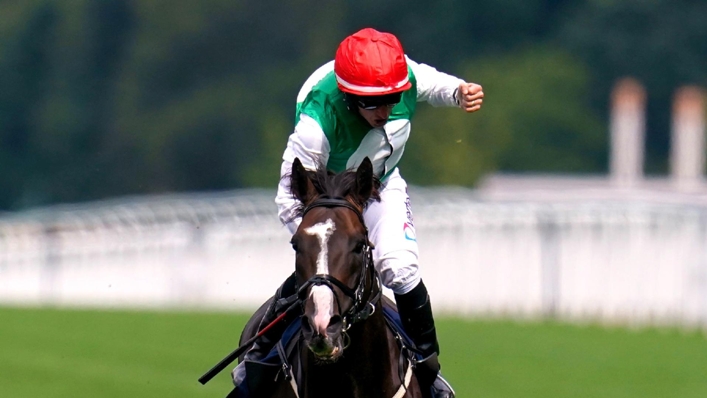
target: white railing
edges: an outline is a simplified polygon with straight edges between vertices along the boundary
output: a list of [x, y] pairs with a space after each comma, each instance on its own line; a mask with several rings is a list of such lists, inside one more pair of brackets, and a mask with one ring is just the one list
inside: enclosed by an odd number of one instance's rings
[[[461, 189], [416, 189], [411, 190], [421, 254], [421, 270], [437, 311], [468, 316], [558, 317], [566, 319], [643, 324], [673, 324], [707, 328], [707, 201], [645, 200], [629, 195], [623, 199], [610, 195], [543, 196], [542, 200], [518, 197], [492, 200], [477, 191]], [[287, 230], [278, 223], [271, 191], [249, 190], [225, 193], [126, 199], [80, 206], [57, 207], [0, 218], [0, 303], [18, 305], [143, 306], [158, 307], [253, 308], [265, 300], [294, 268]]]

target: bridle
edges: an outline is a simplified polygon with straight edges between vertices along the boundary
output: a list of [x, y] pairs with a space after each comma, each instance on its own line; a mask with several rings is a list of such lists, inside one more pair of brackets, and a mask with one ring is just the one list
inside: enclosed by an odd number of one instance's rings
[[[347, 208], [354, 212], [358, 218], [365, 231], [365, 242], [361, 252], [363, 268], [358, 281], [354, 290], [329, 274], [318, 274], [311, 277], [298, 289], [297, 297], [302, 307], [306, 301], [309, 289], [313, 286], [326, 286], [334, 292], [334, 285], [341, 290], [344, 294], [353, 300], [353, 306], [343, 315], [340, 302], [335, 293], [334, 296], [339, 312], [342, 316], [342, 332], [345, 341], [348, 337], [347, 331], [354, 324], [365, 320], [375, 312], [375, 306], [379, 301], [382, 295], [382, 282], [373, 262], [372, 252], [373, 248], [368, 239], [368, 231], [361, 210], [345, 199], [340, 197], [321, 196], [305, 207], [302, 213], [303, 218], [311, 210], [318, 207], [330, 208], [341, 207]], [[404, 376], [401, 372], [402, 383], [392, 398], [401, 398], [408, 393], [408, 389], [413, 373], [414, 364], [410, 358], [407, 358], [407, 369]], [[299, 397], [299, 388], [290, 369], [290, 384], [296, 397]], [[367, 299], [362, 298], [369, 280], [376, 283], [371, 285]], [[402, 341], [402, 337], [397, 337], [398, 342]], [[344, 349], [349, 345], [345, 342]]]
[[[310, 287], [324, 285], [333, 291], [335, 286], [347, 296], [353, 300], [353, 305], [346, 313], [342, 313], [340, 301], [334, 295], [343, 323], [343, 331], [345, 332], [354, 324], [366, 319], [375, 312], [375, 304], [380, 298], [382, 294], [381, 279], [373, 264], [372, 249], [368, 239], [368, 231], [361, 211], [347, 200], [340, 197], [333, 198], [326, 196], [322, 196], [310, 203], [303, 211], [302, 218], [313, 208], [323, 207], [327, 208], [342, 207], [352, 210], [357, 216], [365, 230], [365, 242], [361, 252], [363, 268], [356, 287], [352, 289], [342, 282], [328, 274], [324, 275], [320, 274], [315, 275], [305, 282], [298, 290], [297, 296], [303, 304], [306, 299], [307, 293]], [[377, 288], [371, 287], [368, 298], [364, 300], [364, 292], [369, 279], [375, 282]]]

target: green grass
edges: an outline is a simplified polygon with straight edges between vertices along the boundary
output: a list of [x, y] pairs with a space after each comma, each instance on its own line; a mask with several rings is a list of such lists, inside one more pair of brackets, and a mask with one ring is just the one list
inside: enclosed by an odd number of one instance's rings
[[[196, 379], [234, 348], [246, 316], [223, 313], [146, 312], [0, 308], [0, 398], [45, 397], [135, 397], [224, 397], [231, 387], [228, 371], [224, 371], [206, 386], [201, 386]], [[636, 331], [564, 325], [555, 323], [519, 323], [507, 321], [469, 321], [439, 318], [438, 326], [442, 348], [443, 372], [454, 386], [459, 397], [537, 397], [598, 398], [707, 397], [707, 340], [703, 334], [651, 329]]]

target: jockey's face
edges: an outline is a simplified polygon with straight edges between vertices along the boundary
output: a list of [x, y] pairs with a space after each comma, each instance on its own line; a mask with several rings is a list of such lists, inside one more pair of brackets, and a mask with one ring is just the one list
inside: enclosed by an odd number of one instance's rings
[[378, 107], [374, 109], [365, 109], [360, 107], [358, 108], [361, 115], [372, 127], [383, 127], [387, 122], [394, 106], [394, 104], [389, 105], [383, 105]]
[[387, 122], [393, 109], [401, 100], [402, 93], [399, 92], [391, 94], [370, 96], [351, 96], [349, 97], [358, 107], [359, 112], [364, 119], [373, 127], [383, 127]]

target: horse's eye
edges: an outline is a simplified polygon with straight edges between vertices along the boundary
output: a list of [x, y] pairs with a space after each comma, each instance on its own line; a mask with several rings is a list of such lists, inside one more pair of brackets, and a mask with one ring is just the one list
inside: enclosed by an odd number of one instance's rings
[[354, 248], [353, 252], [357, 254], [360, 254], [362, 251], [364, 247], [364, 242], [360, 241], [362, 242], [358, 242]]

